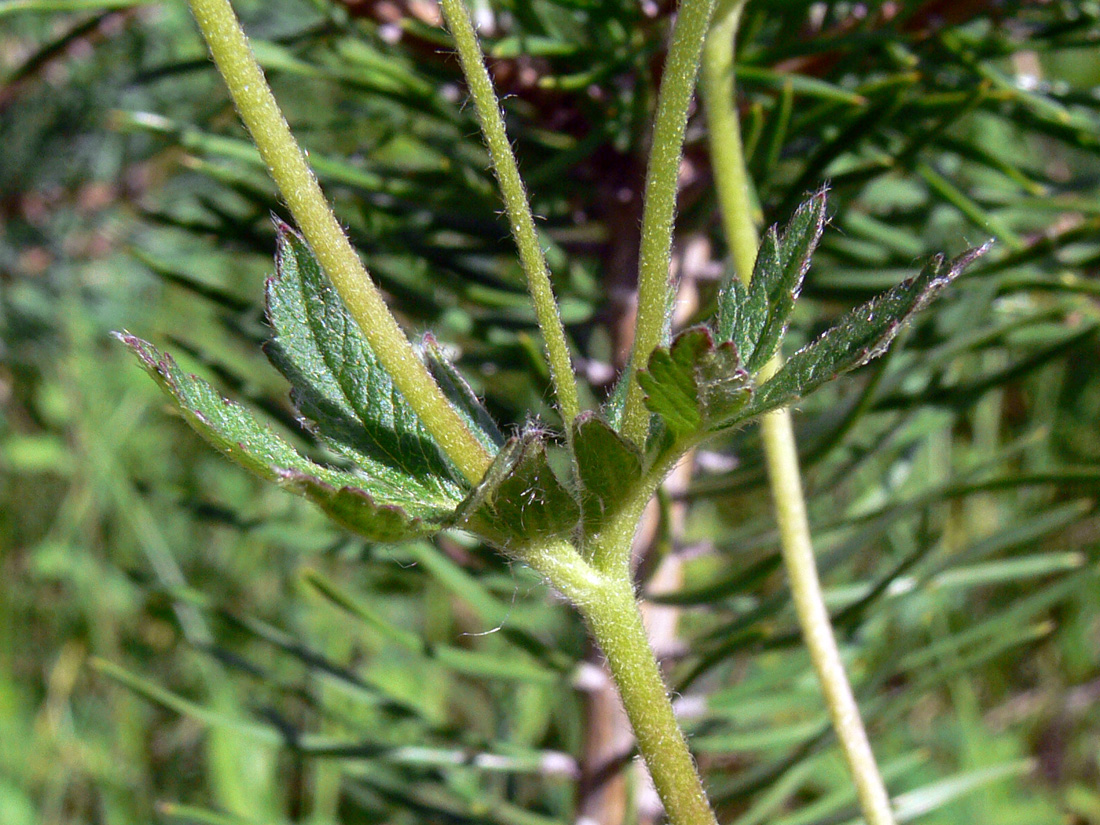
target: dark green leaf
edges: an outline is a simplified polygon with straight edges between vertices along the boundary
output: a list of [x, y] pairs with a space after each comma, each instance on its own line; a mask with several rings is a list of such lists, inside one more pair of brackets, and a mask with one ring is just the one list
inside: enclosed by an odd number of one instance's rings
[[132, 349], [148, 372], [177, 403], [189, 424], [208, 441], [234, 461], [255, 474], [314, 502], [340, 524], [370, 539], [381, 541], [395, 541], [436, 532], [449, 524], [458, 502], [443, 504], [421, 497], [418, 485], [395, 483], [390, 475], [379, 478], [328, 468], [306, 459], [241, 406], [223, 397], [208, 383], [183, 371], [170, 356], [159, 352], [147, 342], [129, 334], [117, 334], [118, 338]]
[[747, 413], [754, 415], [792, 403], [833, 378], [865, 364], [883, 352], [906, 321], [922, 308], [988, 248], [988, 244], [967, 252], [947, 264], [941, 256], [933, 259], [916, 277], [906, 280], [869, 302], [845, 315], [836, 326], [793, 355], [772, 379], [759, 388]]
[[410, 497], [442, 509], [453, 508], [465, 497], [465, 483], [444, 459], [436, 443], [386, 373], [303, 239], [285, 224], [278, 223], [277, 275], [267, 283], [267, 314], [277, 336], [267, 349], [270, 359], [293, 385], [292, 397], [300, 413], [315, 423], [315, 430], [324, 443], [362, 469], [367, 476], [405, 490]]
[[622, 372], [608, 397], [601, 406], [601, 410], [613, 428], [619, 429], [629, 389], [631, 371], [628, 365]]
[[511, 439], [504, 446], [480, 483], [461, 508], [458, 526], [482, 537], [505, 550], [521, 550], [530, 545], [553, 538], [570, 538], [575, 531], [581, 515], [580, 507], [573, 495], [558, 479], [549, 464], [542, 432], [531, 430]]
[[492, 454], [497, 453], [504, 442], [504, 438], [493, 419], [463, 377], [449, 360], [434, 337], [430, 333], [425, 335], [422, 342], [427, 364], [431, 373], [448, 398], [484, 447]]
[[719, 341], [731, 341], [736, 345], [747, 370], [754, 374], [770, 359], [778, 347], [788, 323], [812, 256], [823, 231], [825, 219], [826, 193], [824, 188], [797, 209], [781, 238], [774, 225], [765, 235], [758, 253], [751, 281], [746, 293], [735, 274], [731, 274], [719, 295], [716, 329]]
[[679, 334], [670, 348], [659, 348], [651, 355], [647, 369], [638, 376], [639, 383], [646, 394], [645, 402], [648, 409], [661, 417], [676, 438], [690, 437], [715, 431], [736, 419], [752, 396], [753, 388], [751, 377], [742, 366], [736, 347], [728, 341], [715, 346], [710, 330], [704, 327], [693, 327]]
[[614, 431], [606, 421], [594, 413], [582, 413], [574, 420], [572, 446], [583, 515], [583, 525], [586, 533], [597, 529], [621, 503], [641, 474], [642, 458], [637, 448]]
[[715, 334], [718, 341], [731, 341], [738, 349], [739, 353], [751, 352], [753, 338], [749, 333], [751, 327], [760, 325], [750, 322], [742, 317], [751, 311], [747, 305], [748, 291], [734, 270], [727, 273], [718, 295], [717, 312], [714, 320]]

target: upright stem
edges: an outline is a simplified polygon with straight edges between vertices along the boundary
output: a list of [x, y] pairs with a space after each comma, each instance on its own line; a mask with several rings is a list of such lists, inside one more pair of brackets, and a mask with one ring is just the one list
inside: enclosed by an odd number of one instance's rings
[[803, 637], [822, 688], [832, 723], [853, 777], [864, 818], [869, 825], [895, 825], [888, 793], [880, 773], [839, 652], [821, 589], [805, 506], [795, 441], [789, 411], [783, 410], [766, 415], [762, 423], [762, 431], [783, 556]]
[[698, 772], [674, 713], [670, 699], [647, 636], [631, 583], [626, 580], [608, 578], [599, 586], [566, 593], [575, 603], [605, 656], [636, 738], [639, 751], [646, 763], [671, 825], [717, 825]]
[[661, 339], [668, 309], [671, 250], [679, 171], [689, 107], [694, 90], [702, 48], [715, 0], [681, 0], [660, 87], [645, 186], [638, 278], [638, 308], [633, 349], [629, 366], [629, 386], [623, 417], [622, 433], [636, 442], [643, 442], [648, 432], [648, 412], [644, 409], [642, 391], [634, 376], [647, 365], [650, 355]]
[[[855, 783], [863, 815], [868, 825], [893, 825], [896, 820], [841, 659], [821, 591], [807, 514], [790, 411], [785, 409], [766, 414], [760, 422], [783, 556], [803, 636], [822, 688], [833, 725]], [[739, 18], [746, 0], [721, 0], [704, 54], [703, 81], [707, 110], [712, 161], [723, 223], [738, 277], [749, 284], [759, 242], [751, 211], [750, 183], [744, 161], [739, 122], [735, 107], [734, 61], [735, 39]], [[762, 378], [773, 374], [782, 361], [779, 352], [762, 371]]]
[[492, 460], [441, 391], [392, 315], [332, 212], [303, 153], [295, 141], [254, 56], [229, 0], [188, 0], [193, 13], [239, 113], [294, 218], [376, 356], [445, 453], [472, 484], [480, 481]]
[[701, 85], [705, 102], [712, 170], [718, 195], [722, 224], [737, 274], [745, 284], [749, 284], [759, 242], [758, 232], [749, 207], [752, 200], [737, 109], [734, 67], [735, 40], [742, 12], [748, 0], [719, 0], [705, 44], [701, 72]]
[[500, 107], [467, 9], [462, 0], [441, 0], [442, 12], [453, 37], [499, 185], [530, 293], [533, 299], [537, 319], [544, 338], [557, 399], [567, 430], [579, 411], [577, 387], [563, 327], [551, 284], [547, 264], [538, 237], [528, 199], [506, 131]]

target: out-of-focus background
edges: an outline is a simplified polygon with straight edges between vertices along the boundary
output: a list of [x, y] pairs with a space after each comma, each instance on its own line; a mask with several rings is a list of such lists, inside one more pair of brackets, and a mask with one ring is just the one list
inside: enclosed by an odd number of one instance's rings
[[[330, 525], [307, 504], [250, 478], [197, 438], [109, 332], [125, 328], [149, 338], [320, 455], [296, 423], [283, 381], [263, 358], [262, 283], [272, 270], [272, 211], [284, 215], [181, 1], [9, 0], [0, 4], [0, 824], [9, 825], [192, 823], [480, 823], [653, 822], [657, 817], [578, 619], [529, 574], [460, 535], [404, 545], [367, 544]], [[995, 247], [879, 361], [806, 402], [796, 416], [821, 565], [842, 646], [901, 820], [925, 823], [1100, 823], [1100, 307], [1100, 2], [819, 2], [750, 2], [742, 26], [738, 80], [746, 143], [763, 223], [783, 222], [806, 193], [831, 182], [830, 221], [786, 346], [792, 351], [845, 309], [911, 274], [927, 257], [996, 239]], [[540, 343], [459, 71], [430, 0], [243, 0], [237, 5], [289, 119], [371, 269], [412, 331], [433, 330], [504, 425], [537, 415], [554, 425]], [[858, 810], [787, 600], [754, 429], [712, 444], [676, 482], [639, 541], [640, 581], [685, 724], [724, 824], [801, 825], [853, 822]], [[594, 401], [607, 391], [627, 347], [648, 128], [674, 4], [661, 0], [478, 0], [473, 5], [546, 243], [566, 323]], [[677, 239], [680, 324], [708, 313], [724, 263], [706, 152], [704, 113], [696, 110], [689, 129]]]

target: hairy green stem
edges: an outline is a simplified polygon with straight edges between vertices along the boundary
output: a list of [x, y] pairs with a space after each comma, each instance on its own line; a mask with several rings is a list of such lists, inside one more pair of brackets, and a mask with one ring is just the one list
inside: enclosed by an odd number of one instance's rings
[[610, 577], [630, 580], [632, 576], [631, 559], [634, 538], [646, 507], [666, 478], [693, 447], [694, 443], [678, 443], [659, 455], [634, 483], [615, 514], [603, 524], [598, 534], [591, 537], [586, 548], [592, 563], [600, 572]]
[[229, 0], [189, 0], [191, 9], [234, 102], [293, 217], [384, 368], [451, 461], [473, 485], [480, 481], [492, 460], [442, 392], [391, 313], [332, 212], [303, 153], [293, 137], [256, 60]]
[[605, 656], [636, 738], [639, 751], [646, 763], [671, 825], [717, 825], [698, 772], [674, 713], [668, 692], [648, 639], [631, 581], [616, 574], [605, 576], [590, 565], [570, 546], [552, 546], [535, 553], [524, 554], [524, 559], [575, 604]]
[[623, 415], [622, 434], [638, 443], [643, 443], [648, 432], [649, 415], [643, 404], [643, 393], [636, 379], [637, 373], [646, 367], [651, 353], [659, 343], [665, 326], [670, 292], [670, 261], [679, 172], [688, 113], [697, 77], [701, 53], [715, 0], [681, 0], [658, 95], [657, 110], [645, 183], [638, 279], [638, 306], [633, 348], [628, 370], [628, 392]]
[[[822, 689], [833, 725], [855, 783], [863, 815], [868, 825], [892, 825], [896, 820], [839, 652], [818, 576], [790, 412], [785, 409], [766, 414], [760, 424], [783, 556], [803, 636]], [[739, 123], [735, 107], [734, 55], [737, 26], [746, 0], [720, 0], [703, 58], [703, 86], [707, 112], [711, 156], [722, 219], [737, 275], [748, 285], [760, 241], [751, 211], [750, 182], [744, 162]], [[762, 371], [762, 379], [773, 374], [782, 361], [779, 352]]]
[[670, 699], [648, 639], [632, 586], [629, 582], [617, 581], [578, 606], [605, 656], [636, 738], [638, 746], [672, 825], [717, 825], [698, 772], [674, 713]]
[[475, 108], [505, 205], [506, 211], [546, 346], [552, 379], [559, 405], [567, 430], [579, 411], [578, 393], [570, 356], [544, 253], [540, 244], [526, 192], [506, 131], [501, 111], [468, 10], [462, 0], [442, 0], [441, 6], [444, 17], [455, 42], [460, 61]]
[[742, 12], [748, 0], [719, 0], [705, 44], [701, 72], [701, 85], [705, 103], [712, 170], [719, 199], [721, 221], [738, 276], [747, 285], [750, 279], [759, 243], [757, 228], [749, 208], [752, 198], [750, 190], [751, 183], [747, 173], [736, 101], [734, 66], [735, 40]]
[[833, 726], [853, 777], [864, 818], [869, 825], [895, 825], [888, 792], [883, 781], [841, 658], [821, 589], [806, 511], [794, 435], [789, 410], [783, 410], [765, 415], [761, 425], [783, 556], [802, 633], [821, 686]]

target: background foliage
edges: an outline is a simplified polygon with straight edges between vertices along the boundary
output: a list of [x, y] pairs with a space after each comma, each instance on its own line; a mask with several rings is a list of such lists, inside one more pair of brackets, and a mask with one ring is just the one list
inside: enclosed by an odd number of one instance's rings
[[[252, 480], [197, 439], [108, 332], [123, 327], [170, 347], [187, 367], [264, 410], [303, 450], [324, 455], [295, 425], [283, 380], [264, 361], [261, 297], [275, 243], [270, 214], [281, 210], [181, 3], [11, 0], [0, 8], [0, 818], [2, 823], [566, 822], [591, 806], [630, 753], [606, 766], [586, 757], [598, 729], [588, 646], [577, 619], [529, 574], [459, 536], [394, 546], [352, 540], [303, 502]], [[831, 182], [830, 221], [786, 347], [794, 349], [847, 307], [911, 274], [927, 257], [996, 239], [996, 245], [883, 359], [814, 397], [796, 416], [821, 564], [844, 651], [902, 819], [933, 823], [1100, 823], [1100, 562], [1096, 497], [1100, 474], [1097, 270], [1100, 222], [1100, 4], [1093, 2], [785, 2], [748, 5], [738, 72], [749, 155], [763, 222], [784, 221], [807, 192]], [[412, 329], [437, 333], [500, 420], [520, 423], [530, 410], [554, 423], [533, 316], [458, 71], [428, 2], [283, 0], [239, 5], [282, 104], [371, 269]], [[724, 822], [843, 823], [857, 815], [780, 574], [756, 433], [750, 428], [698, 454], [695, 478], [665, 499], [640, 569], [649, 591], [677, 624], [660, 642], [695, 749]], [[600, 398], [626, 355], [647, 133], [672, 3], [627, 0], [481, 2], [480, 22], [582, 369]], [[700, 112], [690, 126], [678, 225], [679, 321], [709, 313], [723, 263]], [[627, 795], [628, 816], [648, 816], [644, 794]]]

